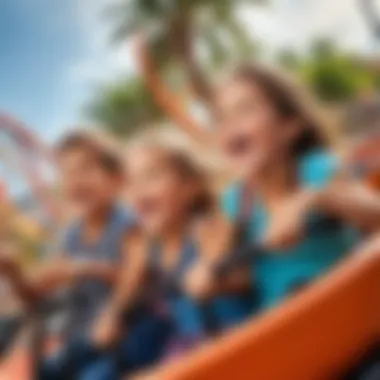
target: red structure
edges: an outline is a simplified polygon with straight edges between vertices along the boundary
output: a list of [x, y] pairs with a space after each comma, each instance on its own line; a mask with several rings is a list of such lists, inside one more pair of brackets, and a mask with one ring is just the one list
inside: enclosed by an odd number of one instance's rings
[[[44, 209], [48, 216], [54, 220], [58, 217], [58, 208], [47, 183], [44, 179], [39, 166], [42, 161], [52, 163], [54, 162], [53, 155], [46, 145], [41, 142], [24, 124], [12, 116], [5, 114], [0, 114], [0, 132], [6, 133], [11, 139], [16, 146], [21, 158], [23, 174], [27, 181], [34, 195]], [[3, 195], [5, 188], [0, 191]]]

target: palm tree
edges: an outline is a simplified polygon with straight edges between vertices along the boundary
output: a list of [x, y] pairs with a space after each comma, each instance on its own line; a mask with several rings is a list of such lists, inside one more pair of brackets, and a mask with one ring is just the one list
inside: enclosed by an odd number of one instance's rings
[[[114, 36], [116, 41], [124, 39], [140, 31], [150, 34], [150, 49], [158, 67], [164, 71], [176, 64], [180, 64], [184, 69], [195, 93], [203, 100], [207, 101], [209, 94], [209, 88], [201, 69], [200, 64], [209, 63], [214, 67], [232, 59], [250, 57], [255, 51], [255, 46], [247, 34], [245, 29], [238, 19], [237, 12], [241, 5], [265, 4], [267, 0], [125, 0], [119, 5], [109, 9], [108, 14], [116, 24]], [[203, 61], [196, 52], [196, 48], [202, 51]]]
[[[195, 94], [202, 100], [207, 102], [209, 91], [208, 83], [203, 72], [225, 64], [230, 60], [251, 57], [256, 51], [256, 46], [248, 36], [243, 26], [238, 20], [237, 11], [241, 5], [264, 4], [267, 0], [124, 0], [120, 5], [106, 9], [109, 20], [116, 25], [114, 29], [113, 40], [118, 42], [142, 31], [148, 38], [149, 50], [154, 68], [166, 83], [170, 83], [170, 88], [175, 88], [178, 95], [178, 69], [185, 74]], [[98, 124], [106, 126], [107, 130], [119, 136], [128, 135], [139, 129], [164, 119], [164, 111], [157, 105], [142, 79], [131, 77], [98, 88], [97, 93], [85, 110], [86, 115]]]

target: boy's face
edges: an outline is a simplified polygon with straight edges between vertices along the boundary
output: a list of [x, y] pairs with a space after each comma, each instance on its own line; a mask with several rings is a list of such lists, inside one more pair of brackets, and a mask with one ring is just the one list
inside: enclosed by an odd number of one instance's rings
[[121, 183], [121, 179], [118, 175], [107, 172], [102, 166], [97, 158], [95, 153], [85, 148], [73, 148], [61, 153], [59, 159], [61, 174], [62, 187], [64, 196], [69, 203], [69, 206], [74, 208], [75, 212], [83, 216], [91, 213], [99, 209], [112, 203], [119, 194], [118, 194]]

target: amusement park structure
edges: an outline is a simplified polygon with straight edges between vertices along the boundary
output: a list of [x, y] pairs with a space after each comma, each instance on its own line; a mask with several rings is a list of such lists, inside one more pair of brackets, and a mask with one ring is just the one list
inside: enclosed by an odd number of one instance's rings
[[[7, 136], [15, 152], [20, 160], [20, 175], [23, 176], [27, 183], [31, 192], [45, 213], [50, 219], [55, 220], [58, 216], [58, 208], [49, 185], [42, 173], [41, 164], [46, 163], [53, 165], [54, 161], [52, 153], [47, 146], [40, 141], [24, 124], [12, 116], [5, 114], [0, 114], [0, 133]], [[1, 198], [2, 202], [6, 201], [7, 188], [5, 183], [1, 183]]]

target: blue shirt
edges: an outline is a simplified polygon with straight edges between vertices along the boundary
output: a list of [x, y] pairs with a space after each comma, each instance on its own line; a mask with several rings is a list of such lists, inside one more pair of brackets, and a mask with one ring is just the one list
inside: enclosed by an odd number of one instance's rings
[[[259, 299], [260, 308], [266, 308], [276, 304], [299, 287], [308, 283], [316, 277], [324, 273], [349, 251], [355, 240], [356, 234], [347, 226], [339, 222], [335, 227], [327, 225], [316, 230], [308, 231], [302, 241], [289, 249], [279, 251], [270, 251], [257, 256], [252, 266], [252, 278], [257, 288]], [[326, 185], [332, 178], [336, 172], [337, 164], [333, 157], [322, 151], [315, 151], [304, 156], [298, 165], [298, 178], [301, 186], [317, 189]], [[264, 205], [255, 197], [248, 228], [249, 238], [253, 241], [264, 234], [268, 224], [268, 216]], [[239, 211], [240, 197], [242, 189], [241, 185], [235, 184], [228, 189], [222, 200], [223, 209], [230, 219], [235, 220]], [[323, 218], [322, 215], [312, 214], [308, 219]]]
[[[122, 207], [118, 205], [114, 205], [111, 209], [107, 222], [101, 235], [97, 242], [90, 244], [83, 241], [82, 236], [82, 221], [78, 220], [72, 223], [65, 232], [61, 248], [66, 256], [71, 260], [86, 260], [98, 262], [113, 263], [117, 264], [121, 258], [123, 240], [128, 228], [133, 224], [133, 219], [130, 213]], [[69, 302], [70, 306], [69, 314], [70, 324], [70, 335], [82, 334], [86, 332], [104, 305], [110, 294], [111, 288], [108, 284], [99, 280], [89, 279], [77, 283], [70, 290]]]

